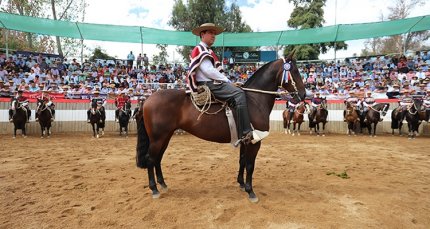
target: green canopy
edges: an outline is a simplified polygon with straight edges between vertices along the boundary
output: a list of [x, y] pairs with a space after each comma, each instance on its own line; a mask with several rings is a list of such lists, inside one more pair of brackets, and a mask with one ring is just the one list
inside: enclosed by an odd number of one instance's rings
[[[306, 44], [328, 42], [353, 40], [395, 35], [411, 32], [430, 30], [430, 15], [381, 22], [352, 24], [342, 24], [331, 26], [308, 29], [267, 32], [233, 33], [225, 32], [218, 36], [215, 46], [233, 47], [289, 45], [298, 44]], [[88, 40], [93, 40], [150, 44], [161, 44], [185, 46], [194, 46], [200, 40], [190, 32], [162, 30], [140, 26], [128, 26], [97, 24], [83, 23], [39, 18], [6, 13], [0, 11], [0, 28], [46, 35], [57, 36]]]

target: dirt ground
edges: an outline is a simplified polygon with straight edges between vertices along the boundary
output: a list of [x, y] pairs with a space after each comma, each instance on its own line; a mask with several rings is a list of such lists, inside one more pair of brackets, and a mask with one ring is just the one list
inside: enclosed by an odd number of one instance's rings
[[162, 193], [160, 199], [153, 200], [147, 185], [147, 172], [135, 167], [136, 136], [132, 135], [127, 139], [108, 133], [100, 139], [92, 139], [89, 133], [54, 134], [50, 139], [41, 139], [36, 136], [12, 139], [11, 135], [0, 135], [0, 228], [430, 228], [430, 138], [422, 137], [412, 140], [402, 137], [386, 135], [370, 138], [366, 136], [351, 137], [340, 135], [329, 135], [325, 137], [310, 136], [305, 133], [300, 136], [287, 136], [282, 133], [273, 133], [264, 140], [257, 159], [254, 175], [254, 189], [260, 200], [257, 204], [249, 202], [246, 193], [239, 190], [236, 180], [238, 165], [238, 151], [229, 145], [207, 142], [190, 135], [174, 136], [163, 160], [164, 175], [170, 190]]

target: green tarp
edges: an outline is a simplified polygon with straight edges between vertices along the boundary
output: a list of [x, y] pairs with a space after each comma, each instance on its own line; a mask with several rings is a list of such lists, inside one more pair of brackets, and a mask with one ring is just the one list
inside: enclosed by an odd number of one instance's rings
[[[383, 22], [352, 24], [342, 24], [331, 26], [310, 29], [269, 32], [233, 33], [226, 32], [220, 35], [216, 41], [215, 46], [235, 47], [288, 45], [297, 44], [306, 44], [339, 41], [353, 40], [395, 35], [411, 32], [430, 30], [430, 15]], [[162, 44], [186, 46], [194, 46], [198, 41], [197, 37], [190, 32], [173, 31], [150, 28], [139, 26], [125, 26], [96, 24], [73, 22], [23, 16], [0, 12], [0, 28], [38, 34], [74, 38], [78, 39], [120, 42], [152, 44]]]

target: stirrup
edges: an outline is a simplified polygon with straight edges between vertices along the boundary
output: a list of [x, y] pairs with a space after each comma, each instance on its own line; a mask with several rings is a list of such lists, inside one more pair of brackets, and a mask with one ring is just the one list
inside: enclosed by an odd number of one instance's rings
[[251, 143], [252, 139], [253, 139], [253, 135], [252, 132], [254, 131], [251, 131], [249, 132], [240, 139], [239, 139], [232, 145], [235, 147], [236, 147], [241, 143], [246, 144], [244, 145]]
[[35, 122], [38, 122], [40, 120], [37, 118], [36, 117]]
[[13, 122], [13, 118], [11, 118], [10, 117], [9, 122]]
[[87, 122], [88, 123], [92, 122], [88, 119]]

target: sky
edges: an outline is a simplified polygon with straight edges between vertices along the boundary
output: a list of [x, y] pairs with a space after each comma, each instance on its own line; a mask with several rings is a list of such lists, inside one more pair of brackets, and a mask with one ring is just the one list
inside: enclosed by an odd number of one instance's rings
[[[87, 0], [88, 6], [86, 10], [85, 18], [84, 22], [89, 23], [137, 26], [142, 26], [160, 29], [173, 30], [175, 29], [167, 24], [170, 18], [174, 0], [128, 0], [116, 1], [94, 0]], [[388, 7], [393, 5], [394, 0], [327, 0], [324, 10], [325, 20], [324, 26], [328, 26], [338, 24], [347, 24], [373, 22], [380, 21], [382, 17], [386, 20], [389, 13]], [[239, 6], [242, 13], [242, 19], [246, 23], [256, 32], [262, 32], [288, 30], [287, 22], [294, 7], [288, 0], [236, 0], [235, 1]], [[90, 48], [100, 47], [110, 55], [124, 60], [131, 50], [136, 56], [140, 53], [146, 53], [151, 59], [153, 55], [158, 54], [159, 50], [154, 45], [111, 42], [91, 41], [85, 41], [85, 44]], [[346, 41], [349, 46], [348, 51], [336, 51], [336, 57], [339, 58], [349, 57], [355, 54], [359, 55], [364, 47], [364, 40]], [[409, 17], [421, 16], [430, 14], [430, 1], [426, 1], [424, 5], [414, 8], [410, 13]], [[181, 58], [176, 51], [177, 46], [170, 45], [168, 48], [168, 61], [181, 61]], [[321, 54], [320, 59], [334, 59], [334, 51], [330, 51], [326, 54]], [[229, 4], [234, 0], [225, 0]]]

